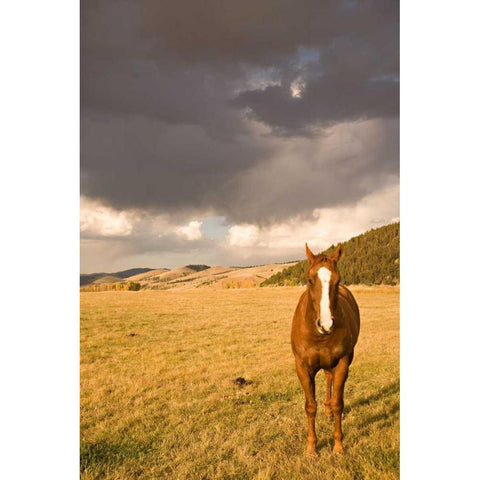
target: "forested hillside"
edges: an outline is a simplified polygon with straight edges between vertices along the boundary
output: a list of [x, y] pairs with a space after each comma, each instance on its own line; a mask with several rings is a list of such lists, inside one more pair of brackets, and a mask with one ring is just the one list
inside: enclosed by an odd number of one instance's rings
[[[342, 279], [342, 283], [347, 285], [354, 284], [376, 285], [381, 284], [393, 285], [399, 283], [399, 243], [400, 223], [395, 223], [378, 228], [370, 230], [347, 241], [342, 243], [343, 254], [338, 266]], [[306, 283], [305, 275], [308, 264], [306, 259], [272, 276], [263, 282], [260, 286], [293, 286]], [[333, 245], [322, 253], [329, 255], [333, 252], [335, 246]]]

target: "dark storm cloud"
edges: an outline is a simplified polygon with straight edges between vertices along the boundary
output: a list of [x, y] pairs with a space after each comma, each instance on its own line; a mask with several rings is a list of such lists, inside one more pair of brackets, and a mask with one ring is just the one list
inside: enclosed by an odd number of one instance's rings
[[90, 163], [83, 173], [84, 193], [90, 196], [106, 199], [117, 208], [158, 208], [167, 212], [187, 215], [194, 210], [217, 210], [225, 201], [221, 196], [222, 186], [235, 175], [261, 162], [269, 148], [254, 141], [245, 142], [213, 138], [197, 125], [186, 125], [166, 126], [160, 122], [137, 116], [127, 119], [120, 117], [111, 117], [106, 123], [103, 117], [85, 114], [82, 120], [82, 133], [83, 155]]
[[[398, 1], [347, 2], [267, 1], [129, 1], [82, 0], [81, 5], [81, 99], [82, 103], [81, 160], [81, 193], [120, 208], [146, 208], [181, 216], [210, 211], [236, 221], [268, 222], [311, 211], [314, 207], [350, 203], [389, 182], [398, 172], [398, 22]], [[341, 147], [325, 147], [327, 127], [368, 119], [377, 123], [357, 126], [349, 132], [331, 133]], [[274, 133], [253, 132], [244, 117], [257, 119]], [[304, 82], [300, 98], [291, 97], [291, 86], [294, 81]], [[299, 141], [289, 160], [285, 150], [294, 134]]]
[[[264, 65], [277, 63], [279, 59], [296, 52], [299, 46], [310, 47], [320, 47], [330, 44], [333, 39], [348, 35], [354, 35], [367, 39], [378, 37], [378, 32], [392, 29], [398, 31], [398, 1], [386, 0], [375, 0], [355, 2], [338, 0], [282, 0], [244, 0], [240, 2], [226, 2], [222, 0], [207, 0], [200, 2], [189, 0], [162, 1], [154, 0], [141, 0], [141, 29], [144, 34], [157, 39], [158, 45], [162, 45], [190, 61], [208, 62], [243, 61]], [[377, 49], [382, 49], [384, 45], [376, 45]]]
[[298, 215], [308, 218], [314, 208], [333, 207], [351, 203], [384, 186], [395, 182], [398, 165], [399, 131], [397, 120], [380, 120], [359, 123], [343, 124], [330, 130], [319, 139], [302, 139], [294, 138], [284, 142], [284, 147], [253, 168], [240, 173], [226, 185], [223, 193], [230, 217], [238, 222], [247, 221], [262, 225], [280, 222], [286, 218]]
[[[252, 117], [273, 127], [278, 134], [288, 135], [309, 132], [309, 127], [330, 126], [338, 122], [362, 120], [373, 118], [386, 118], [398, 116], [399, 101], [398, 94], [398, 77], [389, 70], [378, 69], [378, 75], [373, 64], [371, 69], [363, 71], [349, 71], [342, 68], [319, 71], [318, 65], [300, 70], [298, 79], [305, 84], [299, 97], [292, 96], [290, 81], [277, 86], [241, 92], [231, 104], [250, 109]], [[358, 51], [353, 46], [351, 50]], [[338, 51], [334, 55], [341, 55]], [[346, 56], [352, 53], [348, 51]]]
[[105, 249], [114, 248], [114, 252], [115, 256], [122, 255], [142, 254], [155, 253], [159, 251], [168, 251], [174, 253], [178, 253], [192, 251], [202, 252], [214, 248], [216, 245], [214, 241], [207, 238], [203, 238], [195, 240], [188, 240], [171, 233], [161, 236], [155, 235], [148, 231], [133, 234], [132, 236], [115, 236], [107, 237], [100, 235], [90, 234], [82, 235], [82, 241], [86, 244], [97, 245]]
[[[229, 63], [245, 62], [278, 69], [282, 79], [282, 85], [248, 91], [239, 95], [232, 104], [251, 109], [255, 117], [273, 127], [280, 127], [285, 134], [303, 129], [313, 124], [331, 124], [338, 121], [390, 116], [398, 114], [398, 47], [398, 2], [390, 1], [346, 2], [339, 1], [308, 1], [248, 0], [241, 2], [226, 2], [219, 0], [200, 2], [183, 1], [167, 2], [144, 0], [142, 27], [147, 34], [157, 36], [159, 45], [166, 46], [182, 58], [192, 62]], [[320, 61], [304, 68], [295, 61], [300, 47], [316, 49], [320, 52]], [[308, 83], [301, 99], [291, 98], [290, 83], [296, 75], [302, 75]]]

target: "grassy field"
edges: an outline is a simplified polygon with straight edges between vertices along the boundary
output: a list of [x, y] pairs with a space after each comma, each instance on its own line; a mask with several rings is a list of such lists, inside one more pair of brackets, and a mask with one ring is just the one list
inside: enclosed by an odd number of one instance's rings
[[[352, 287], [361, 311], [361, 333], [345, 390], [344, 457], [333, 455], [333, 427], [320, 408], [317, 416], [318, 458], [306, 458], [306, 421], [303, 392], [296, 376], [289, 340], [291, 319], [303, 287], [201, 290], [81, 293], [81, 479], [334, 479], [399, 479], [399, 287]], [[321, 372], [317, 377], [317, 399], [323, 399], [324, 380]], [[233, 382], [239, 376], [250, 382], [242, 387]]]

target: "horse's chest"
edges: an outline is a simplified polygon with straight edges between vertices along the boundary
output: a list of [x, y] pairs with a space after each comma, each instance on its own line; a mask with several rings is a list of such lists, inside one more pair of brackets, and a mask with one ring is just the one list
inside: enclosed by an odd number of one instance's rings
[[313, 346], [308, 349], [306, 353], [307, 360], [310, 365], [316, 369], [321, 369], [319, 368], [328, 369], [333, 368], [338, 362], [345, 354], [344, 349], [342, 345], [330, 346], [325, 346], [321, 345], [319, 346]]

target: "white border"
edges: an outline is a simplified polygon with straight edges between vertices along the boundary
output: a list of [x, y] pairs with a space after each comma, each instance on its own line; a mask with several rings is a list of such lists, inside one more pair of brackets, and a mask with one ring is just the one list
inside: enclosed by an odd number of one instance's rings
[[476, 241], [478, 237], [478, 134], [479, 88], [480, 82], [478, 64], [478, 2], [413, 2], [401, 1], [401, 477], [407, 479], [430, 478], [478, 478], [476, 435], [479, 427], [478, 390], [479, 311], [475, 301], [479, 296], [479, 265]]
[[1, 52], [2, 64], [2, 138], [1, 147], [2, 262], [1, 288], [2, 298], [1, 358], [2, 372], [1, 418], [2, 432], [2, 478], [41, 478], [56, 479], [79, 478], [79, 319], [78, 285], [79, 263], [78, 216], [79, 198], [79, 9], [77, 2], [56, 1], [51, 2], [12, 2], [2, 6]]

